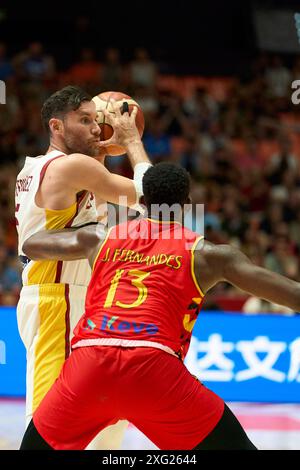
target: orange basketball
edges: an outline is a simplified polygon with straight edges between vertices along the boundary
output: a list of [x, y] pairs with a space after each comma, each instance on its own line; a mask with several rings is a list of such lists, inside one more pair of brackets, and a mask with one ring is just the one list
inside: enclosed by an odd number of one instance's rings
[[[128, 102], [129, 112], [130, 114], [134, 107], [137, 107], [138, 109], [136, 117], [136, 125], [141, 137], [143, 135], [144, 127], [145, 126], [144, 117], [143, 113], [138, 103], [129, 96], [121, 92], [109, 91], [98, 94], [92, 98], [96, 106], [96, 109], [98, 113], [98, 123], [101, 129], [101, 140], [105, 141], [111, 138], [114, 132], [112, 126], [106, 122], [105, 123], [106, 118], [104, 114], [103, 115], [103, 110], [106, 109], [110, 112], [113, 112], [111, 102], [111, 98], [121, 107], [124, 102]], [[107, 154], [113, 156], [117, 156], [126, 153], [125, 148], [118, 145], [110, 144], [106, 146]]]

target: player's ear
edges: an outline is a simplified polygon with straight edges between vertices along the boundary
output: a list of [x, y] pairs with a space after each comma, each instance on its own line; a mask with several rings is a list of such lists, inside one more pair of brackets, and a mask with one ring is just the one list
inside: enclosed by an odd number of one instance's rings
[[52, 133], [52, 134], [56, 134], [61, 132], [62, 130], [62, 121], [59, 119], [55, 118], [51, 118], [49, 122], [49, 127]]

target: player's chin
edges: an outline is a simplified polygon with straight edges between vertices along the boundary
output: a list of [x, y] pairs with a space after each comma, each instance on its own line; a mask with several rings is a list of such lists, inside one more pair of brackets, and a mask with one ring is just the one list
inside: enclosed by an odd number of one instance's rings
[[96, 157], [100, 156], [102, 152], [102, 147], [98, 144], [100, 143], [94, 143], [89, 146], [89, 151], [88, 155], [92, 157]]

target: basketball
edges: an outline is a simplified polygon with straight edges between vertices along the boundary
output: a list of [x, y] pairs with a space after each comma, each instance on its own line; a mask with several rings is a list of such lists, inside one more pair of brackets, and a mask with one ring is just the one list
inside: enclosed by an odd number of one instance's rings
[[[136, 117], [136, 125], [141, 137], [143, 134], [145, 122], [144, 121], [144, 116], [141, 108], [137, 102], [129, 96], [121, 92], [112, 91], [108, 91], [99, 94], [93, 97], [93, 100], [95, 104], [98, 115], [98, 123], [101, 129], [101, 136], [100, 134], [101, 141], [105, 141], [111, 138], [114, 131], [111, 125], [106, 122], [106, 118], [103, 112], [106, 108], [109, 112], [113, 112], [111, 104], [112, 99], [118, 104], [122, 107], [123, 103], [128, 102], [129, 112], [130, 114], [134, 107], [137, 107], [138, 109]], [[124, 147], [114, 144], [110, 144], [106, 146], [107, 154], [113, 156], [123, 155], [126, 151]]]

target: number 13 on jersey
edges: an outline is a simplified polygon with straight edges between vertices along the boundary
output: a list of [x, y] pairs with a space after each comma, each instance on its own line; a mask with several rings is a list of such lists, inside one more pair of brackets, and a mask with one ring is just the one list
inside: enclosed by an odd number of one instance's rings
[[[111, 282], [111, 284], [104, 304], [104, 308], [108, 308], [112, 307], [115, 301], [115, 305], [122, 308], [134, 308], [139, 306], [146, 300], [148, 293], [148, 287], [142, 282], [151, 274], [146, 272], [138, 270], [131, 270], [126, 273], [124, 269], [117, 269], [116, 273]], [[115, 299], [116, 293], [120, 279], [125, 275], [132, 277], [131, 284], [137, 288], [137, 297], [135, 301], [130, 304], [126, 304]]]

